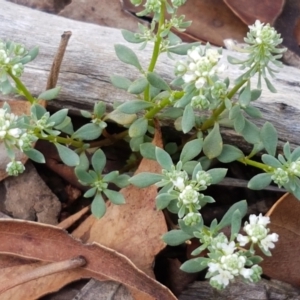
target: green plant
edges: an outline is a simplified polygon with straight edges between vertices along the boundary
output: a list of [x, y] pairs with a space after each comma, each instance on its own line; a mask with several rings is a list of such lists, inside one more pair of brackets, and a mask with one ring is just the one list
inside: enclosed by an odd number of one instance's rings
[[[107, 113], [105, 105], [101, 102], [95, 104], [93, 112], [82, 111], [82, 115], [89, 119], [89, 123], [74, 131], [66, 108], [51, 115], [38, 103], [38, 99], [51, 100], [57, 96], [59, 88], [47, 90], [35, 99], [20, 80], [25, 64], [34, 59], [38, 53], [38, 48], [27, 51], [23, 45], [10, 42], [0, 42], [0, 91], [4, 94], [14, 93], [24, 96], [31, 104], [31, 115], [18, 117], [11, 113], [9, 105], [5, 104], [0, 111], [0, 139], [4, 144], [11, 162], [7, 166], [8, 175], [17, 175], [25, 170], [23, 164], [15, 159], [15, 149], [21, 150], [33, 161], [44, 163], [43, 154], [33, 148], [33, 144], [37, 139], [47, 140], [55, 145], [62, 161], [67, 165], [75, 167], [75, 172], [80, 182], [90, 187], [84, 197], [93, 197], [92, 212], [99, 218], [105, 213], [105, 197], [115, 204], [123, 204], [125, 200], [122, 195], [107, 188], [110, 182], [121, 188], [131, 183], [139, 187], [144, 187], [154, 184], [160, 189], [156, 199], [158, 209], [166, 209], [178, 215], [179, 229], [168, 232], [163, 238], [168, 245], [177, 245], [195, 237], [202, 243], [192, 254], [197, 255], [206, 249], [209, 256], [191, 259], [182, 265], [182, 269], [188, 272], [195, 272], [208, 268], [207, 276], [214, 287], [223, 289], [236, 275], [252, 282], [259, 280], [262, 271], [258, 264], [262, 259], [255, 255], [254, 244], [258, 246], [268, 256], [279, 236], [275, 233], [270, 234], [266, 226], [270, 221], [268, 217], [251, 215], [243, 227], [246, 236], [239, 234], [243, 217], [247, 211], [246, 200], [235, 203], [228, 211], [220, 222], [213, 220], [209, 227], [204, 225], [200, 210], [204, 205], [216, 201], [203, 193], [209, 185], [218, 183], [225, 177], [227, 169], [209, 169], [210, 160], [217, 159], [225, 164], [236, 161], [253, 166], [264, 172], [250, 179], [249, 188], [261, 189], [273, 182], [283, 187], [300, 199], [300, 147], [292, 151], [287, 142], [284, 147], [284, 156], [280, 154], [276, 157], [278, 139], [276, 129], [267, 121], [260, 129], [247, 118], [261, 118], [261, 111], [252, 104], [261, 96], [262, 79], [271, 92], [277, 92], [270, 79], [281, 65], [280, 59], [285, 49], [276, 47], [282, 42], [279, 34], [270, 26], [257, 21], [250, 29], [245, 41], [247, 45], [242, 51], [248, 54], [243, 61], [229, 56], [228, 61], [232, 64], [238, 64], [244, 73], [232, 83], [228, 78], [222, 79], [219, 75], [228, 67], [219, 63], [223, 49], [216, 50], [209, 45], [203, 46], [199, 43], [185, 44], [170, 30], [174, 28], [183, 32], [191, 23], [184, 20], [184, 16], [177, 16], [177, 8], [184, 4], [186, 0], [147, 0], [140, 15], [154, 14], [150, 29], [139, 24], [139, 33], [133, 33], [126, 30], [121, 31], [125, 40], [132, 43], [140, 43], [142, 50], [149, 42], [154, 43], [152, 56], [147, 69], [143, 68], [135, 52], [123, 44], [115, 45], [116, 54], [121, 61], [136, 68], [141, 74], [135, 81], [116, 75], [111, 77], [112, 84], [134, 95], [136, 99], [117, 106], [112, 112]], [[106, 159], [102, 149], [96, 149], [91, 159], [92, 171], [86, 153], [89, 146], [88, 142], [99, 138], [104, 131], [109, 120], [126, 127], [119, 137], [127, 139], [133, 152], [139, 151], [143, 157], [156, 160], [162, 167], [162, 174], [141, 173], [131, 178], [116, 171], [103, 175]], [[153, 135], [153, 122], [164, 118], [173, 119], [175, 129], [190, 134], [189, 141], [183, 145], [165, 145], [168, 152], [149, 143]], [[223, 144], [220, 126], [230, 126], [252, 146], [252, 151], [246, 155], [236, 146]], [[155, 70], [156, 62], [163, 52], [175, 60], [175, 78], [169, 85]], [[262, 155], [262, 162], [254, 161], [253, 157], [264, 149], [267, 154]], [[231, 236], [227, 238], [221, 230], [231, 224]], [[179, 153], [179, 159], [173, 160], [170, 154]], [[251, 79], [257, 75], [257, 84], [253, 87]], [[142, 0], [131, 0], [134, 5], [141, 5]], [[247, 244], [251, 244], [249, 250], [240, 249]], [[187, 58], [178, 60], [178, 54]], [[198, 113], [205, 111], [205, 116]]]

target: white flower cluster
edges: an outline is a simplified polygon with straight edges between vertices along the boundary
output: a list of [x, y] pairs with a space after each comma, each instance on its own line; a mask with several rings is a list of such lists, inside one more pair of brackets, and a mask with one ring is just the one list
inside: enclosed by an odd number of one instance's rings
[[8, 69], [11, 68], [11, 71], [14, 76], [19, 77], [21, 76], [24, 70], [24, 67], [22, 63], [18, 63], [16, 62], [16, 58], [21, 57], [26, 51], [23, 45], [14, 43], [15, 44], [11, 44], [12, 46], [8, 48], [6, 44], [0, 40], [0, 68]]
[[275, 183], [280, 187], [285, 185], [285, 184], [289, 182], [289, 176], [288, 172], [281, 168], [276, 168], [273, 173], [271, 177], [271, 178], [274, 182]]
[[15, 176], [23, 172], [25, 168], [21, 162], [14, 160], [14, 153], [13, 149], [16, 148], [21, 151], [25, 151], [31, 148], [33, 143], [36, 139], [32, 134], [28, 133], [26, 129], [20, 128], [18, 123], [19, 117], [10, 112], [5, 108], [0, 108], [0, 142], [4, 143], [9, 155], [10, 159], [12, 160], [7, 166], [6, 170], [9, 175]]
[[209, 48], [204, 49], [200, 47], [196, 47], [187, 51], [189, 52], [187, 54], [188, 58], [187, 61], [177, 61], [175, 68], [175, 74], [182, 77], [183, 81], [187, 84], [194, 84], [197, 89], [203, 88], [209, 82], [211, 77], [219, 73], [224, 71], [226, 65], [217, 66], [218, 63], [222, 55], [217, 50]]
[[270, 218], [264, 216], [263, 217], [261, 213], [259, 216], [254, 215], [250, 215], [249, 219], [249, 223], [245, 222], [243, 229], [247, 234], [247, 236], [242, 235], [238, 233], [237, 240], [242, 247], [249, 243], [257, 244], [266, 255], [270, 255], [269, 249], [273, 249], [275, 247], [274, 243], [278, 241], [278, 234], [275, 233], [269, 234], [270, 230], [266, 227], [270, 222]]
[[[257, 244], [266, 255], [270, 255], [269, 249], [273, 249], [275, 247], [274, 243], [278, 241], [278, 235], [275, 233], [269, 234], [269, 229], [265, 227], [270, 223], [269, 217], [265, 217], [260, 214], [259, 216], [254, 215], [250, 215], [249, 222], [245, 222], [243, 229], [247, 234], [247, 236], [239, 234], [237, 236], [237, 244], [233, 241], [229, 241], [225, 234], [221, 232], [216, 237], [212, 237], [209, 235], [199, 235], [200, 242], [207, 245], [210, 252], [209, 257], [207, 278], [210, 278], [210, 284], [217, 289], [224, 289], [234, 277], [241, 276], [246, 280], [250, 282], [255, 282], [259, 280], [262, 273], [262, 269], [251, 261], [251, 256], [254, 255], [253, 244]], [[249, 243], [253, 243], [251, 245], [250, 251], [246, 251], [238, 249], [238, 246], [242, 247]]]
[[202, 170], [197, 172], [194, 180], [189, 180], [189, 177], [186, 171], [180, 171], [175, 169], [175, 166], [173, 166], [172, 171], [162, 170], [162, 174], [167, 178], [161, 182], [165, 185], [172, 182], [172, 186], [171, 190], [174, 190], [178, 195], [178, 200], [177, 205], [179, 208], [179, 218], [185, 217], [183, 219], [187, 225], [192, 225], [198, 223], [201, 219], [201, 214], [197, 211], [201, 208], [200, 201], [204, 196], [200, 191], [204, 190], [211, 184], [212, 178], [210, 174]]
[[299, 159], [296, 161], [291, 163], [289, 167], [289, 172], [294, 175], [300, 177], [300, 159]]

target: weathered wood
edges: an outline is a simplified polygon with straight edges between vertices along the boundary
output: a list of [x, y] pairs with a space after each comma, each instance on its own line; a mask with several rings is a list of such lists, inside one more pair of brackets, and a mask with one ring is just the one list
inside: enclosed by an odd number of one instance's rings
[[[138, 72], [132, 67], [121, 63], [117, 58], [114, 51], [114, 43], [128, 44], [123, 39], [119, 30], [71, 20], [37, 11], [2, 0], [0, 0], [0, 37], [24, 43], [27, 47], [40, 46], [40, 54], [37, 59], [27, 66], [24, 80], [34, 95], [38, 95], [45, 88], [49, 71], [62, 33], [69, 30], [73, 33], [66, 52], [58, 82], [62, 89], [58, 100], [52, 102], [50, 107], [55, 108], [66, 107], [78, 112], [79, 109], [91, 109], [95, 101], [102, 100], [111, 105], [115, 101], [125, 101], [134, 98], [125, 92], [114, 88], [110, 82], [110, 75], [115, 74], [128, 76], [132, 79], [137, 78]], [[260, 125], [266, 121], [272, 122], [278, 130], [281, 144], [287, 140], [294, 146], [300, 146], [300, 103], [298, 99], [300, 94], [300, 71], [292, 67], [285, 66], [273, 82], [279, 92], [275, 95], [264, 89], [262, 97], [256, 102], [256, 106], [261, 108], [263, 112], [263, 119], [255, 122]], [[164, 55], [159, 59], [157, 70], [166, 80], [170, 81], [173, 77], [173, 68], [174, 62]], [[230, 130], [224, 130], [225, 142], [229, 140], [241, 146], [245, 144], [242, 138]], [[138, 56], [145, 67], [151, 55], [151, 47], [147, 47], [145, 51], [139, 51]], [[238, 77], [241, 72], [238, 68], [230, 68], [226, 74], [232, 80]], [[225, 49], [225, 56], [229, 54], [238, 55]], [[138, 49], [137, 45], [129, 44], [134, 49]]]

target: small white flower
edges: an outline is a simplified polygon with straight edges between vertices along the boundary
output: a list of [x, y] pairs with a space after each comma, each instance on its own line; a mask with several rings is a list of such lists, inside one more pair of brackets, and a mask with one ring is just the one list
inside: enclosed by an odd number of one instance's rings
[[179, 198], [185, 206], [186, 205], [193, 204], [197, 203], [199, 198], [199, 194], [191, 185], [187, 185], [181, 193], [180, 192]]
[[300, 177], [300, 160], [298, 160], [296, 161], [291, 163], [290, 168], [289, 166], [289, 171], [293, 174], [299, 177]]
[[278, 234], [274, 233], [267, 235], [265, 238], [260, 241], [260, 244], [262, 248], [266, 251], [269, 251], [269, 249], [273, 249], [275, 246], [274, 242], [277, 242], [278, 240], [278, 236], [279, 238]]
[[220, 288], [224, 288], [230, 283], [228, 282], [234, 278], [234, 277], [230, 272], [226, 270], [220, 269], [219, 272], [219, 274], [214, 276], [210, 279], [210, 283], [213, 287]]
[[237, 240], [242, 247], [246, 245], [248, 242], [249, 244], [249, 237], [241, 235], [242, 234], [238, 234], [237, 236]]
[[254, 272], [252, 269], [246, 268], [244, 268], [240, 270], [240, 276], [241, 274], [244, 278], [249, 280], [252, 281], [251, 275], [252, 276]]
[[22, 130], [18, 128], [13, 128], [8, 130], [8, 134], [14, 138], [19, 138], [22, 133]]

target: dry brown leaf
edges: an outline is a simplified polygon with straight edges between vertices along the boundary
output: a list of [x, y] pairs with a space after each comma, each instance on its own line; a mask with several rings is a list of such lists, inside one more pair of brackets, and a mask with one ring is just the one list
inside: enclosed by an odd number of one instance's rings
[[[1, 238], [0, 249], [1, 253], [20, 256], [20, 257], [50, 262], [57, 262], [70, 259], [74, 257], [83, 256], [88, 263], [82, 268], [48, 276], [36, 280], [30, 285], [31, 290], [26, 289], [26, 293], [31, 294], [30, 298], [25, 298], [24, 291], [24, 286], [31, 283], [29, 282], [22, 285], [23, 291], [23, 295], [22, 300], [37, 298], [43, 295], [57, 290], [62, 286], [62, 282], [66, 284], [79, 279], [92, 277], [99, 280], [113, 280], [124, 284], [138, 293], [140, 299], [148, 298], [157, 299], [175, 299], [171, 292], [166, 288], [135, 267], [135, 265], [127, 258], [121, 254], [102, 245], [94, 244], [85, 245], [73, 238], [64, 231], [56, 227], [27, 221], [15, 220], [0, 220], [0, 234]], [[5, 298], [7, 294], [14, 295], [14, 288], [8, 291], [0, 294], [0, 299], [14, 299], [12, 298]], [[6, 277], [2, 277], [2, 270], [0, 276], [0, 282], [5, 281]], [[52, 284], [53, 279], [57, 284]]]
[[270, 227], [271, 231], [279, 234], [279, 240], [276, 244], [275, 248], [271, 250], [272, 254], [271, 258], [266, 256], [261, 264], [264, 274], [272, 278], [287, 282], [293, 285], [300, 286], [300, 258], [299, 254], [300, 234], [300, 225], [299, 221], [300, 211], [300, 201], [295, 198], [292, 194], [287, 193], [277, 201], [266, 215], [270, 217], [271, 221]]
[[[16, 115], [30, 114], [30, 110], [31, 104], [27, 101], [18, 100], [14, 100], [7, 103], [11, 106], [11, 111]], [[11, 161], [7, 154], [6, 149], [3, 143], [0, 143], [0, 181], [8, 177], [8, 175], [6, 171], [6, 167], [9, 162]], [[28, 159], [28, 158], [24, 153], [20, 151], [16, 151], [16, 160], [20, 160], [24, 165]], [[2, 105], [7, 101], [4, 101], [0, 100], [0, 107], [4, 106]]]
[[286, 0], [286, 4], [281, 15], [278, 18], [275, 23], [275, 27], [278, 32], [282, 35], [283, 41], [283, 45], [287, 47], [290, 50], [295, 53], [299, 56], [300, 54], [299, 44], [297, 40], [297, 36], [299, 36], [297, 31], [298, 29], [297, 25], [299, 21], [300, 11], [300, 2], [297, 0]]
[[[230, 9], [222, 0], [188, 0], [178, 11], [178, 15], [185, 14], [185, 20], [192, 20], [192, 24], [185, 32], [188, 36], [188, 40], [192, 40], [192, 38], [203, 41], [208, 41], [215, 45], [223, 46], [223, 40], [229, 38], [242, 42], [248, 30], [248, 28]], [[130, 0], [124, 0], [123, 3], [124, 8], [130, 11], [135, 12], [141, 11], [142, 7], [134, 7], [130, 2]]]
[[[155, 199], [157, 194], [157, 188], [153, 186], [141, 189], [131, 185], [121, 190], [126, 200], [126, 205], [108, 205], [106, 214], [101, 219], [97, 219], [92, 215], [73, 232], [74, 236], [81, 239], [85, 242], [92, 242], [94, 241], [113, 249], [123, 254], [132, 260], [136, 266], [148, 274], [153, 276], [152, 266], [155, 256], [166, 246], [160, 237], [167, 232], [167, 226], [162, 211], [157, 211], [155, 203]], [[136, 173], [143, 172], [161, 173], [161, 166], [154, 160], [143, 159]], [[153, 142], [157, 146], [162, 147], [162, 139], [160, 130], [156, 129], [156, 133]]]
[[260, 20], [261, 22], [273, 24], [276, 19], [282, 11], [285, 1], [286, 0], [254, 0], [250, 1], [246, 0], [223, 0], [230, 8], [245, 24], [249, 25], [253, 24], [256, 20]]
[[100, 25], [111, 27], [120, 28], [129, 30], [136, 31], [137, 27], [138, 20], [133, 16], [127, 12], [123, 10], [121, 4], [120, 0], [100, 0], [102, 1], [94, 0], [73, 0], [72, 3], [65, 7], [59, 14], [60, 15], [68, 18], [86, 22], [94, 23]]

